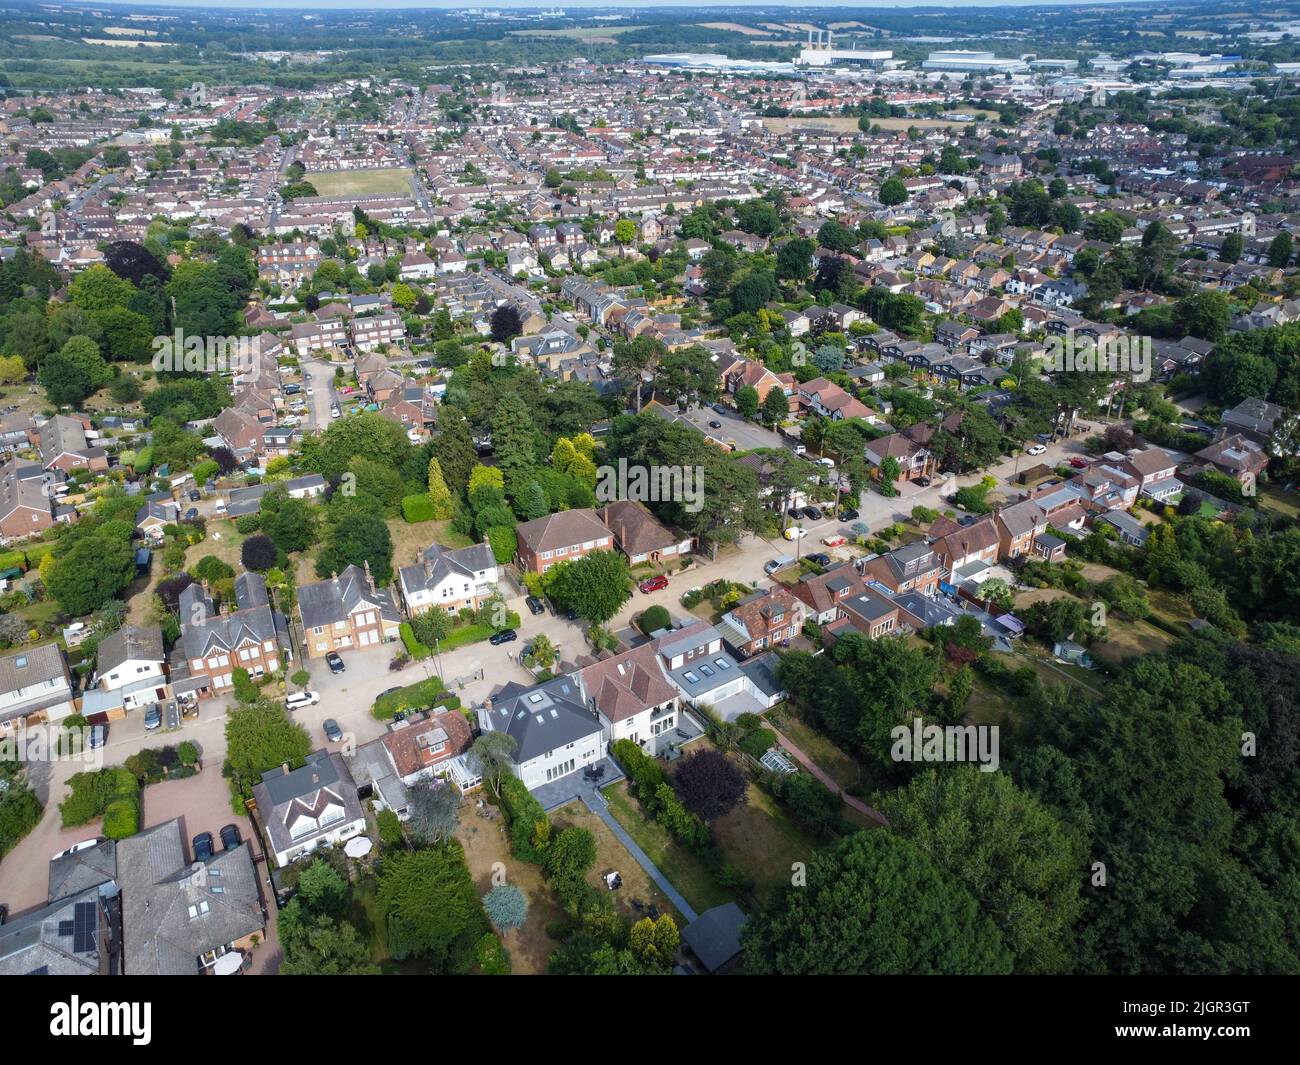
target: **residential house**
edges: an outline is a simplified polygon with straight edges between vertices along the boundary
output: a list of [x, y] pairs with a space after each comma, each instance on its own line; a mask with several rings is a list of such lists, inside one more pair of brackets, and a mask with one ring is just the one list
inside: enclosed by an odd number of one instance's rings
[[72, 679], [63, 653], [58, 644], [48, 643], [0, 655], [0, 732], [43, 722], [58, 722], [74, 712], [74, 693]]
[[596, 515], [613, 534], [615, 546], [627, 557], [630, 564], [656, 563], [678, 559], [689, 555], [692, 549], [692, 539], [675, 534], [662, 525], [641, 503], [629, 500], [618, 500], [596, 511]]
[[410, 812], [408, 788], [447, 776], [458, 762], [465, 763], [464, 755], [472, 743], [472, 731], [464, 713], [457, 711], [421, 712], [391, 723], [383, 736], [360, 747], [352, 754], [344, 756], [362, 798], [366, 797], [366, 788], [379, 809], [392, 809], [402, 821], [409, 819]]
[[253, 678], [276, 672], [289, 654], [290, 641], [284, 619], [271, 608], [264, 578], [259, 574], [246, 572], [235, 580], [235, 610], [220, 615], [202, 585], [192, 584], [180, 594], [179, 611], [182, 633], [173, 656], [171, 674], [174, 692], [184, 695], [205, 696], [223, 692], [233, 686], [233, 669], [244, 668]]
[[55, 415], [39, 428], [41, 463], [46, 470], [57, 469], [67, 473], [80, 469], [98, 473], [109, 469], [107, 452], [101, 447], [89, 445], [87, 436], [88, 422], [79, 417]]
[[291, 770], [285, 765], [265, 773], [252, 790], [258, 817], [265, 827], [269, 850], [274, 856], [277, 867], [284, 867], [295, 859], [322, 846], [332, 846], [364, 833], [366, 825], [365, 813], [358, 797], [357, 786], [340, 754], [318, 750], [308, 755], [304, 766]]
[[120, 692], [125, 709], [135, 709], [167, 698], [166, 657], [161, 629], [157, 626], [125, 625], [101, 640], [97, 648], [95, 682], [101, 690]]
[[603, 658], [573, 674], [586, 705], [596, 713], [602, 727], [606, 744], [610, 746], [620, 740], [630, 740], [656, 756], [662, 747], [680, 742], [681, 713], [680, 694], [668, 675], [663, 662], [652, 644], [644, 644], [623, 653]]
[[576, 509], [553, 514], [518, 525], [516, 529], [518, 542], [516, 560], [522, 570], [540, 574], [559, 562], [574, 561], [596, 550], [610, 550], [613, 544], [613, 532], [606, 526], [592, 509]]
[[390, 590], [377, 588], [366, 561], [362, 569], [354, 564], [327, 580], [302, 586], [298, 593], [298, 608], [304, 636], [305, 654], [311, 658], [321, 658], [333, 651], [372, 646], [397, 638], [401, 617]]
[[55, 520], [54, 494], [57, 482], [55, 476], [36, 463], [13, 459], [0, 468], [0, 539], [6, 542], [38, 534], [51, 527]]
[[530, 688], [512, 681], [499, 689], [476, 710], [480, 730], [506, 733], [516, 742], [511, 757], [511, 770], [530, 790], [561, 779], [604, 758], [608, 749], [604, 727], [597, 714], [587, 707], [577, 679], [570, 676], [560, 676]]
[[770, 589], [754, 592], [744, 598], [720, 618], [717, 627], [729, 649], [739, 658], [747, 658], [770, 648], [786, 644], [800, 634], [805, 616], [804, 603], [790, 591], [779, 586]]
[[916, 541], [865, 561], [860, 567], [869, 588], [880, 586], [895, 595], [914, 590], [926, 596], [933, 595], [944, 572], [944, 567], [932, 546], [924, 541]]
[[495, 592], [498, 579], [498, 564], [487, 541], [466, 548], [452, 549], [435, 544], [423, 551], [415, 565], [399, 568], [397, 584], [402, 603], [407, 613], [412, 616], [438, 606], [453, 614], [463, 608], [478, 610]]

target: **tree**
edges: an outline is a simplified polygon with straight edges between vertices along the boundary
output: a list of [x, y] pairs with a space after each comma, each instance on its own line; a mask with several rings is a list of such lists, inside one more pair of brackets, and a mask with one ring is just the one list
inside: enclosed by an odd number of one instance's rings
[[777, 250], [776, 265], [776, 275], [779, 279], [794, 281], [798, 283], [806, 282], [813, 272], [812, 259], [816, 251], [816, 243], [806, 238], [794, 238], [782, 244]]
[[750, 385], [745, 385], [736, 391], [734, 398], [736, 408], [741, 417], [751, 421], [758, 412], [760, 404], [757, 389]]
[[618, 244], [625, 247], [634, 243], [637, 236], [637, 225], [632, 219], [622, 218], [615, 223], [615, 239]]
[[970, 764], [923, 772], [905, 788], [882, 797], [880, 805], [893, 830], [916, 845], [978, 898], [1016, 958], [1016, 971], [1035, 974], [1066, 972], [1072, 967], [1074, 926], [1082, 911], [1080, 884], [1085, 855], [1083, 841], [1034, 795], [1019, 789], [1005, 773], [985, 773]]
[[881, 203], [886, 206], [894, 206], [904, 203], [908, 198], [909, 193], [902, 180], [896, 176], [891, 176], [882, 183], [878, 197]]
[[452, 495], [444, 478], [439, 460], [435, 457], [430, 457], [427, 472], [427, 492], [435, 520], [446, 520], [452, 517], [454, 508]]
[[484, 909], [491, 923], [501, 932], [510, 932], [522, 927], [527, 918], [528, 904], [526, 896], [517, 886], [509, 884], [501, 884], [492, 888], [483, 898]]
[[1268, 264], [1275, 268], [1284, 268], [1290, 263], [1293, 251], [1293, 239], [1288, 232], [1283, 231], [1278, 233], [1271, 241], [1268, 248]]
[[1239, 262], [1244, 248], [1244, 238], [1240, 232], [1233, 232], [1226, 235], [1221, 244], [1218, 257], [1221, 262], [1232, 264]]
[[112, 380], [112, 371], [101, 355], [98, 345], [85, 336], [73, 336], [61, 348], [46, 358], [38, 373], [38, 381], [45, 389], [50, 402], [56, 405], [78, 406], [88, 397]]
[[469, 752], [471, 761], [475, 764], [484, 781], [491, 786], [495, 794], [500, 795], [500, 785], [503, 775], [510, 772], [517, 743], [507, 732], [489, 731], [481, 734], [472, 744]]
[[776, 425], [786, 418], [789, 412], [789, 401], [780, 388], [773, 387], [769, 390], [760, 407], [763, 421], [769, 425]]
[[428, 844], [439, 844], [451, 839], [459, 822], [461, 799], [459, 792], [451, 784], [440, 781], [419, 783], [409, 789], [410, 813], [409, 825], [414, 836]]
[[341, 572], [351, 565], [361, 566], [368, 561], [373, 580], [385, 585], [392, 576], [392, 540], [387, 526], [382, 517], [361, 511], [355, 511], [345, 515], [329, 534], [326, 543], [320, 552], [315, 565], [316, 574], [323, 579]]
[[281, 703], [263, 700], [238, 705], [228, 710], [225, 729], [227, 754], [223, 775], [231, 777], [235, 785], [246, 797], [250, 796], [253, 785], [260, 781], [262, 774], [285, 764], [292, 769], [302, 766], [314, 745], [305, 730], [289, 717], [288, 712]]
[[666, 972], [671, 968], [674, 957], [680, 945], [680, 934], [673, 919], [664, 913], [656, 920], [647, 916], [636, 922], [629, 931], [629, 950], [640, 962]]
[[424, 959], [435, 973], [464, 973], [473, 965], [472, 946], [489, 927], [458, 841], [453, 841], [411, 853], [398, 852], [387, 858], [378, 881], [377, 895], [387, 923], [390, 955], [399, 960], [414, 956]]
[[271, 538], [263, 534], [257, 534], [246, 539], [241, 548], [241, 560], [245, 568], [257, 572], [264, 572], [277, 564], [278, 550]]
[[632, 578], [623, 555], [607, 550], [597, 550], [586, 555], [566, 567], [556, 585], [557, 597], [574, 609], [580, 617], [597, 624], [603, 624], [611, 619], [632, 595]]
[[327, 861], [318, 858], [311, 861], [298, 877], [298, 897], [305, 908], [316, 914], [326, 914], [341, 915], [348, 902], [348, 883]]
[[520, 335], [524, 329], [521, 315], [518, 309], [512, 304], [507, 303], [500, 306], [492, 313], [490, 321], [490, 331], [492, 339], [498, 343], [507, 344], [512, 338]]
[[1013, 961], [991, 920], [982, 914], [969, 891], [941, 869], [916, 845], [886, 830], [858, 833], [814, 854], [807, 867], [806, 886], [789, 886], [772, 906], [752, 917], [743, 934], [745, 969], [753, 974], [810, 975], [1008, 974]]
[[315, 544], [318, 534], [318, 509], [306, 500], [289, 497], [284, 498], [271, 508], [267, 507], [267, 499], [276, 493], [275, 489], [264, 497], [261, 509], [263, 530], [278, 549], [287, 553], [303, 551]]
[[135, 292], [133, 285], [116, 274], [106, 265], [96, 263], [79, 273], [69, 287], [69, 298], [73, 305], [93, 316], [115, 307], [125, 307]]
[[673, 777], [673, 787], [685, 807], [705, 821], [712, 821], [727, 814], [745, 799], [746, 783], [742, 771], [722, 752], [715, 750], [703, 750], [681, 761]]
[[640, 336], [628, 341], [619, 341], [615, 343], [613, 351], [613, 367], [620, 380], [634, 379], [636, 383], [637, 400], [636, 409], [639, 413], [641, 408], [643, 379], [646, 374], [653, 374], [656, 368], [668, 352], [663, 342], [648, 336]]
[[283, 957], [279, 970], [282, 975], [338, 975], [345, 976], [378, 975], [380, 970], [370, 959], [370, 949], [352, 924], [338, 921], [325, 914], [309, 916], [302, 913], [295, 899], [280, 913], [277, 926]]
[[113, 528], [120, 523], [109, 523], [84, 533], [65, 537], [70, 543], [65, 549], [61, 543], [54, 551], [48, 571], [42, 565], [42, 577], [47, 591], [69, 615], [82, 616], [91, 613], [119, 595], [135, 577], [135, 552], [128, 535], [122, 536]]

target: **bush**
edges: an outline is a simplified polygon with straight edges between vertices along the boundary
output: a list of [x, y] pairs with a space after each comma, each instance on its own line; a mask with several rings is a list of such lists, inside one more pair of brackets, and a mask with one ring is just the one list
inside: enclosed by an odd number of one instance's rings
[[751, 732], [740, 740], [739, 747], [744, 752], [757, 760], [761, 758], [777, 741], [776, 733], [769, 729], [761, 728]]
[[399, 627], [399, 635], [406, 650], [412, 659], [419, 660], [428, 658], [432, 652], [429, 647], [419, 642], [415, 635], [410, 622], [402, 622]]
[[484, 975], [509, 975], [511, 971], [509, 955], [496, 935], [492, 933], [485, 933], [474, 945], [474, 955], [476, 963]]
[[235, 526], [238, 532], [244, 535], [255, 533], [261, 528], [261, 515], [256, 513], [241, 516], [235, 520]]
[[379, 720], [391, 719], [397, 712], [430, 706], [444, 687], [440, 678], [435, 676], [384, 695], [377, 699], [372, 709], [372, 715]]
[[549, 836], [549, 821], [543, 808], [518, 778], [508, 773], [501, 778], [500, 803], [509, 825], [511, 853], [518, 859], [541, 865], [544, 855], [538, 841]]
[[381, 842], [385, 846], [389, 847], [401, 845], [404, 839], [401, 823], [396, 813], [390, 809], [384, 809], [378, 813], [376, 820]]
[[433, 504], [427, 494], [419, 493], [406, 496], [402, 499], [401, 506], [402, 516], [406, 522], [414, 524], [428, 521], [434, 519], [434, 509]]
[[110, 803], [105, 811], [103, 821], [103, 832], [109, 839], [118, 840], [127, 838], [135, 834], [139, 829], [139, 806], [133, 798], [119, 798]]
[[644, 634], [648, 635], [653, 632], [667, 628], [671, 625], [671, 616], [666, 608], [660, 605], [654, 605], [642, 612], [638, 620], [638, 626]]
[[195, 765], [198, 760], [199, 754], [197, 746], [192, 741], [182, 741], [178, 747], [178, 755], [182, 766], [190, 767]]

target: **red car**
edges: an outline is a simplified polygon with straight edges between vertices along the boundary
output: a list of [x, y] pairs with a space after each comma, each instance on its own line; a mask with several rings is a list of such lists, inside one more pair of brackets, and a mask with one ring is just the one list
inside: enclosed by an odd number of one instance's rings
[[1089, 464], [1087, 460], [1076, 455], [1069, 460], [1069, 465], [1074, 468], [1079, 469], [1087, 468]]
[[639, 585], [640, 590], [644, 593], [649, 593], [669, 587], [669, 582], [666, 576], [660, 575], [644, 579]]

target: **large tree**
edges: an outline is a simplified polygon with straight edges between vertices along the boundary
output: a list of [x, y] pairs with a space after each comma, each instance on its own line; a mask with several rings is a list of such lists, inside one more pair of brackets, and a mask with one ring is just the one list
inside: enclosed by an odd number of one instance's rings
[[806, 882], [789, 885], [773, 905], [753, 917], [744, 932], [744, 966], [750, 973], [789, 975], [901, 975], [1008, 974], [1013, 961], [992, 921], [981, 912], [975, 898], [957, 880], [937, 867], [920, 847], [884, 829], [857, 833], [814, 855], [806, 866]]
[[452, 840], [437, 846], [411, 853], [399, 852], [386, 859], [378, 884], [378, 898], [387, 926], [390, 955], [399, 960], [417, 955], [436, 973], [466, 973], [473, 964], [472, 945], [490, 928], [458, 842]]
[[613, 618], [632, 595], [632, 578], [625, 559], [615, 551], [599, 550], [592, 552], [566, 567], [555, 589], [556, 597], [576, 611], [580, 617], [601, 625]]

